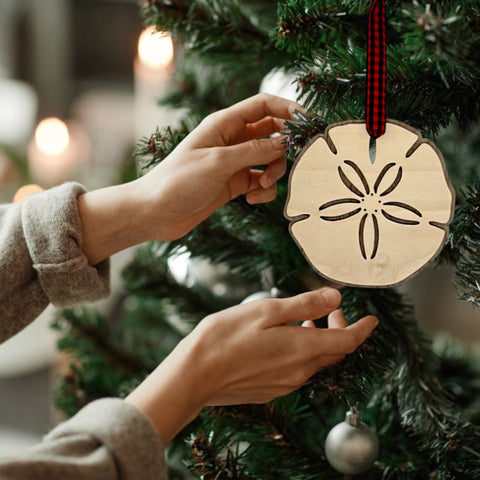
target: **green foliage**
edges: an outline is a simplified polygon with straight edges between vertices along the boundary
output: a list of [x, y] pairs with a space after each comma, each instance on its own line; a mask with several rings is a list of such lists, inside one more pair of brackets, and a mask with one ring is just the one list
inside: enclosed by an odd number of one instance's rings
[[[275, 26], [275, 2], [249, 2], [234, 0], [207, 0], [203, 1], [193, 0], [148, 0], [141, 12], [146, 24], [156, 25], [158, 29], [168, 31], [181, 42], [187, 52], [195, 53], [208, 63], [214, 63], [229, 80], [240, 74], [245, 81], [249, 73], [259, 80], [278, 63], [282, 63], [285, 56], [273, 49], [269, 33]], [[244, 64], [250, 65], [251, 72], [245, 71]], [[244, 60], [241, 62], [236, 61], [239, 56]]]
[[[367, 480], [480, 479], [480, 369], [473, 359], [446, 349], [434, 355], [431, 344], [418, 328], [413, 307], [397, 290], [344, 288], [342, 307], [350, 323], [367, 314], [376, 314], [381, 322], [372, 337], [352, 355], [316, 375], [309, 386], [269, 404], [205, 409], [190, 429], [177, 437], [176, 450], [188, 439], [190, 467], [197, 477], [207, 480], [312, 480], [344, 478], [326, 463], [322, 444], [329, 430], [343, 419], [347, 405], [361, 401], [364, 419], [376, 432], [381, 444], [380, 456], [372, 470], [355, 478]], [[327, 283], [314, 273], [290, 237], [282, 209], [287, 196], [287, 175], [279, 182], [277, 201], [253, 207], [240, 198], [225, 206], [183, 238], [170, 243], [150, 243], [139, 248], [123, 274], [125, 292], [111, 319], [82, 310], [68, 310], [56, 325], [64, 333], [60, 345], [73, 361], [57, 391], [57, 404], [69, 415], [93, 399], [107, 395], [126, 395], [205, 315], [238, 302], [250, 293], [276, 286], [285, 297]], [[187, 110], [181, 130], [163, 129], [140, 141], [135, 154], [144, 170], [161, 162], [206, 115], [256, 92], [263, 77], [274, 67], [287, 69], [295, 79], [301, 101], [310, 109], [308, 114], [297, 112], [295, 120], [287, 122], [289, 166], [312, 137], [324, 132], [329, 123], [350, 118], [361, 119], [365, 117], [365, 103], [367, 18], [371, 0], [247, 0], [147, 0], [141, 9], [145, 22], [173, 33], [180, 51], [173, 88], [162, 101]], [[387, 78], [387, 116], [410, 124], [439, 142], [458, 196], [455, 217], [441, 260], [456, 266], [455, 281], [460, 298], [480, 307], [480, 219], [480, 141], [478, 122], [480, 118], [480, 1], [433, 0], [429, 2], [387, 0], [388, 73]], [[231, 292], [215, 295], [212, 278], [204, 283], [197, 278], [177, 279], [172, 273], [170, 260], [181, 252], [189, 252], [191, 269], [203, 262], [228, 272], [221, 278]]]
[[142, 168], [146, 170], [165, 159], [172, 150], [184, 139], [188, 132], [186, 132], [184, 128], [182, 131], [172, 130], [169, 126], [161, 130], [157, 127], [156, 131], [149, 137], [144, 137], [138, 142], [133, 154]]
[[449, 255], [449, 259], [456, 264], [456, 285], [461, 299], [472, 303], [476, 306], [480, 306], [480, 290], [478, 281], [480, 270], [480, 227], [479, 223], [480, 207], [480, 180], [477, 179], [474, 185], [468, 188], [464, 195], [464, 202], [457, 207], [454, 220], [448, 240]]
[[[428, 2], [387, 2], [388, 73], [387, 78], [387, 116], [410, 124], [427, 133], [437, 133], [440, 128], [448, 125], [453, 115], [464, 129], [477, 119], [480, 113], [479, 95], [480, 75], [480, 51], [479, 8], [477, 2]], [[302, 99], [313, 111], [320, 112], [328, 122], [364, 117], [365, 97], [365, 69], [367, 24], [369, 2], [303, 0], [280, 2], [278, 11], [280, 20], [277, 30], [277, 47], [294, 55], [296, 59], [298, 81], [302, 88]]]
[[58, 348], [67, 353], [71, 362], [68, 370], [64, 372], [62, 381], [56, 392], [55, 399], [56, 406], [67, 415], [72, 415], [82, 407], [93, 400], [101, 397], [117, 396], [125, 383], [131, 384], [144, 377], [151, 368], [135, 355], [133, 351], [124, 340], [129, 336], [129, 332], [120, 330], [119, 326], [111, 327], [100, 314], [88, 311], [83, 308], [63, 311], [62, 316], [53, 323], [53, 328], [62, 331], [62, 335], [58, 343]]

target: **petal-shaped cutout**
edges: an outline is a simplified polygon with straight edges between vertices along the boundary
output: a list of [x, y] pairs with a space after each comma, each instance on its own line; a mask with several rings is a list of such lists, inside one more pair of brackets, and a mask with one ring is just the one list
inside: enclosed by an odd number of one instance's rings
[[[350, 180], [363, 192], [367, 191], [371, 194], [373, 191], [375, 183], [382, 169], [386, 165], [375, 162], [373, 165], [370, 160], [369, 150], [370, 144], [370, 137], [363, 122], [357, 122], [353, 123], [340, 124], [330, 127], [327, 131], [327, 135], [336, 147], [339, 163]], [[363, 178], [368, 186], [368, 190], [364, 185]], [[356, 168], [360, 171], [360, 175], [355, 172]], [[390, 179], [390, 177], [386, 177], [385, 180]], [[354, 163], [355, 167], [351, 164]]]
[[[292, 235], [313, 267], [323, 275], [335, 281], [351, 285], [372, 286], [385, 286], [397, 284], [414, 274], [436, 255], [443, 245], [447, 234], [447, 228], [441, 227], [453, 217], [454, 194], [445, 172], [443, 160], [437, 149], [430, 142], [423, 140], [418, 132], [403, 124], [388, 122], [385, 134], [377, 140], [375, 164], [370, 163], [369, 150], [369, 136], [363, 123], [353, 122], [333, 125], [326, 131], [326, 137], [321, 136], [306, 149], [295, 165], [290, 180], [290, 192], [285, 214], [295, 221], [290, 226]], [[361, 197], [340, 174], [340, 168], [347, 178], [353, 178], [358, 191], [366, 193]]]
[[392, 185], [395, 181], [398, 174], [398, 168], [396, 173], [392, 178], [392, 173], [396, 171], [394, 168], [397, 164], [390, 162], [383, 167], [374, 183], [374, 193], [380, 193], [388, 189], [389, 187], [385, 188], [384, 185]]
[[360, 250], [363, 258], [366, 260], [375, 258], [378, 249], [379, 241], [379, 226], [376, 214], [369, 215], [365, 213], [360, 222], [359, 229], [359, 240]]
[[[397, 166], [395, 163], [393, 169], [389, 172], [395, 172], [395, 177], [389, 181], [388, 178], [389, 175], [385, 175], [382, 179], [380, 173], [379, 177], [383, 182], [383, 187], [381, 181], [376, 191], [382, 197], [388, 195], [394, 191], [397, 187], [402, 179], [403, 173], [402, 166]], [[382, 172], [386, 170], [383, 168]]]
[[[357, 185], [360, 181], [361, 188], [356, 187], [357, 191], [353, 192], [362, 197], [370, 193], [370, 188], [365, 176], [362, 171], [357, 164], [353, 161], [348, 159], [343, 162], [346, 166], [350, 167], [354, 174], [355, 181], [350, 182]], [[339, 169], [343, 169], [340, 166]], [[348, 179], [349, 175], [346, 175]], [[349, 176], [352, 178], [352, 175]]]
[[376, 139], [376, 146], [377, 160], [384, 164], [384, 165], [391, 162], [403, 165], [406, 155], [410, 149], [419, 139], [419, 133], [406, 125], [399, 122], [387, 122], [384, 135]]
[[370, 164], [369, 149], [370, 136], [367, 134], [365, 123], [361, 122], [353, 123], [342, 123], [330, 126], [326, 133], [334, 144], [337, 150], [337, 154], [342, 160], [353, 160], [364, 173], [364, 166]]
[[344, 198], [330, 201], [323, 204], [318, 209], [322, 218], [327, 217], [337, 217], [348, 218], [350, 212], [354, 212], [359, 211], [358, 206], [361, 203], [359, 199], [351, 198]]
[[414, 220], [406, 219], [402, 217], [393, 215], [382, 209], [381, 212], [386, 219], [392, 222], [404, 225], [417, 225], [421, 222], [418, 220]]
[[320, 215], [320, 219], [327, 221], [339, 221], [344, 220], [353, 216], [354, 216], [361, 211], [361, 208], [356, 208], [346, 213], [339, 215], [333, 215], [335, 216], [329, 215]]
[[[338, 155], [332, 152], [324, 136], [319, 136], [311, 143], [297, 160], [290, 175], [290, 194], [285, 207], [285, 214], [290, 219], [307, 214], [319, 217], [319, 207], [329, 202], [340, 199], [352, 198], [354, 195], [341, 180], [338, 172], [338, 168], [342, 160]], [[354, 210], [347, 205], [348, 211]], [[347, 213], [346, 209], [341, 213]]]
[[419, 145], [410, 156], [402, 161], [403, 171], [403, 176], [402, 180], [395, 190], [384, 200], [405, 202], [420, 211], [424, 220], [428, 222], [432, 221], [441, 224], [448, 224], [453, 217], [454, 193], [452, 186], [448, 180], [443, 161], [437, 150], [429, 143], [425, 142]]
[[[366, 260], [362, 255], [359, 240], [359, 229], [361, 217], [358, 215], [342, 222], [325, 222], [318, 218], [313, 217], [291, 224], [291, 233], [311, 265], [323, 276], [333, 281], [348, 285], [357, 285], [370, 287], [395, 285], [405, 280], [417, 272], [427, 263], [432, 260], [443, 246], [447, 235], [445, 231], [427, 223], [411, 226], [390, 222], [381, 216], [377, 217], [379, 238], [375, 255], [371, 249], [375, 243], [371, 240], [370, 247], [365, 243]], [[374, 239], [375, 225], [369, 219], [365, 221], [365, 240]], [[370, 233], [366, 230], [370, 222]]]
[[384, 202], [381, 207], [381, 211], [384, 217], [388, 220], [393, 221], [399, 223], [415, 225], [421, 222], [423, 218], [421, 212], [414, 207], [402, 202], [398, 202], [392, 201], [390, 202]]
[[[365, 196], [365, 192], [360, 188], [355, 185], [354, 181], [352, 181], [346, 173], [343, 167], [344, 166], [339, 166], [338, 169], [339, 176], [341, 180], [348, 189], [354, 194], [360, 197], [364, 197]], [[358, 181], [358, 178], [354, 179]]]

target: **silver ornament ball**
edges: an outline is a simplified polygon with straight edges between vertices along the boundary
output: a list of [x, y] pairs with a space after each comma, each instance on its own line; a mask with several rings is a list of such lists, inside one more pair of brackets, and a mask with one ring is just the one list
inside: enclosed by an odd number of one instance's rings
[[345, 474], [353, 475], [363, 473], [372, 467], [378, 455], [379, 449], [379, 442], [374, 432], [365, 423], [361, 422], [358, 410], [354, 408], [347, 412], [345, 421], [333, 427], [327, 436], [325, 443], [325, 451], [326, 457], [331, 466], [339, 472]]

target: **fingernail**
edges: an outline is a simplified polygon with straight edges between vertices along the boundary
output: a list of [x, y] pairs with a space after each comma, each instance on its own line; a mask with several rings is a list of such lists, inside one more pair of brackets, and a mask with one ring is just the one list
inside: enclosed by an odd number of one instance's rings
[[339, 291], [332, 288], [326, 288], [321, 291], [327, 307], [335, 307], [339, 305], [341, 301], [341, 295]]
[[287, 136], [285, 135], [281, 135], [283, 136], [274, 137], [276, 138], [275, 147], [276, 149], [281, 150], [285, 150], [287, 147]]

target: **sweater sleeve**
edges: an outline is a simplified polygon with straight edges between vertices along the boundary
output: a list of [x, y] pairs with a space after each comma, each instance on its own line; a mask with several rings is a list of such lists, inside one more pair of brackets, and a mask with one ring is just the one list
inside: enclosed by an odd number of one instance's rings
[[0, 205], [0, 288], [0, 342], [11, 336], [29, 323], [41, 313], [49, 303], [59, 306], [96, 300], [107, 295], [109, 291], [109, 264], [108, 260], [91, 267], [81, 250], [82, 238], [81, 225], [77, 205], [77, 197], [86, 190], [78, 184], [71, 182], [31, 196], [22, 204]]
[[22, 458], [0, 461], [0, 480], [49, 480], [62, 478], [72, 480], [167, 480], [163, 448], [153, 425], [145, 416], [132, 406], [119, 399], [110, 398], [95, 401], [85, 407], [69, 420], [58, 426], [45, 437], [43, 442], [30, 451]]

